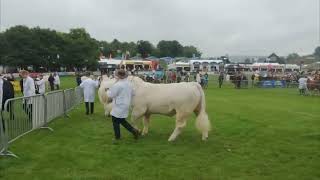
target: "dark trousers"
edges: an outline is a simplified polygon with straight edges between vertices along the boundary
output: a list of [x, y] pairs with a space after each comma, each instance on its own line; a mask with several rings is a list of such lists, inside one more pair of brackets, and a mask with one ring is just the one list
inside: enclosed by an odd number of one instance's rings
[[28, 117], [29, 122], [32, 122], [32, 118], [33, 106], [32, 104], [27, 104], [29, 103], [25, 102], [24, 101], [23, 108]]
[[221, 88], [223, 83], [223, 80], [219, 80], [219, 88]]
[[56, 90], [59, 90], [60, 88], [60, 86], [58, 85], [54, 85], [56, 86]]
[[120, 124], [124, 127], [130, 132], [133, 134], [135, 134], [136, 130], [127, 122], [125, 118], [119, 118], [112, 116], [113, 127], [114, 129], [115, 137], [116, 139], [120, 139]]
[[51, 91], [54, 91], [54, 84], [52, 83], [50, 83], [50, 87]]
[[94, 102], [85, 102], [86, 114], [88, 115], [89, 114], [89, 110], [90, 110], [90, 114], [93, 114], [94, 110]]

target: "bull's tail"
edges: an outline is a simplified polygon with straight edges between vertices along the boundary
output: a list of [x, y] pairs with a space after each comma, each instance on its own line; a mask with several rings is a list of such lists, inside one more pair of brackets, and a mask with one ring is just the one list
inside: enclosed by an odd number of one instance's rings
[[211, 127], [210, 122], [208, 116], [206, 112], [206, 107], [205, 96], [204, 92], [202, 88], [198, 83], [197, 85], [198, 89], [201, 95], [200, 104], [199, 112], [196, 119], [196, 126], [198, 130], [202, 133], [202, 140], [206, 140], [208, 137], [208, 132], [210, 131]]

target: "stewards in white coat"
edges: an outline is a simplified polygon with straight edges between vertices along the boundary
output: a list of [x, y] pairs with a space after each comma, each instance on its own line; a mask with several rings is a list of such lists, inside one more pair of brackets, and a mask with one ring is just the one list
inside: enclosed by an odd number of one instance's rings
[[89, 78], [83, 81], [82, 82], [80, 85], [84, 92], [84, 99], [86, 111], [87, 116], [89, 113], [89, 108], [92, 115], [94, 111], [94, 105], [96, 89], [98, 87], [99, 83], [98, 81], [93, 80], [93, 78], [91, 75]]
[[40, 75], [37, 81], [36, 82], [37, 87], [38, 85], [38, 90], [39, 94], [44, 94], [46, 89], [45, 86], [45, 80], [43, 79], [43, 75]]
[[60, 88], [60, 79], [58, 73], [54, 73], [54, 82], [53, 82], [56, 89], [57, 90], [61, 89]]
[[302, 77], [298, 80], [299, 84], [299, 91], [300, 95], [305, 95], [306, 93], [307, 88], [307, 84], [308, 78], [305, 76]]
[[24, 97], [34, 96], [35, 94], [35, 83], [33, 79], [29, 76], [29, 72], [24, 70], [23, 69], [20, 73], [22, 78], [23, 78], [23, 93]]
[[[20, 71], [20, 73], [23, 80], [23, 93], [24, 97], [28, 97], [36, 95], [35, 94], [35, 83], [33, 79], [29, 76], [29, 72], [24, 70]], [[33, 108], [32, 99], [26, 98], [24, 102], [23, 107], [24, 110], [28, 116], [30, 122], [32, 122], [32, 116]]]
[[120, 124], [124, 127], [130, 132], [134, 135], [135, 139], [137, 139], [140, 134], [139, 131], [132, 127], [126, 120], [127, 116], [128, 117], [130, 105], [131, 105], [131, 101], [133, 94], [133, 89], [131, 84], [127, 79], [127, 75], [125, 71], [126, 70], [121, 69], [116, 72], [116, 75], [117, 81], [107, 92], [107, 96], [113, 100], [112, 103], [112, 108], [111, 112], [113, 125], [115, 136], [115, 142], [120, 139]]

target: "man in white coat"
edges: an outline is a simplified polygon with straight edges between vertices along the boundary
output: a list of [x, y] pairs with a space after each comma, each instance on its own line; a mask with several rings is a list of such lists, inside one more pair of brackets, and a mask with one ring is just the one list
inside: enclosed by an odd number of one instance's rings
[[[24, 97], [27, 97], [34, 96], [35, 94], [35, 83], [33, 79], [29, 76], [29, 72], [25, 70], [20, 71], [20, 73], [23, 80], [23, 93]], [[33, 107], [31, 99], [27, 98], [25, 98], [24, 105], [23, 103], [23, 108], [26, 113], [28, 116], [30, 122], [32, 121], [32, 117]]]
[[54, 76], [54, 85], [57, 91], [58, 90], [60, 89], [60, 79], [58, 73], [55, 73]]
[[44, 94], [45, 92], [45, 88], [46, 90], [45, 85], [45, 80], [43, 79], [43, 75], [39, 75], [37, 79], [36, 84], [38, 86], [38, 90], [39, 94]]
[[308, 79], [307, 76], [303, 76], [298, 80], [299, 84], [299, 91], [300, 95], [305, 95], [306, 93], [307, 87], [307, 83]]
[[[93, 80], [93, 76], [90, 76], [89, 78], [83, 81], [80, 85], [84, 92], [84, 99], [86, 111], [87, 116], [89, 113], [89, 108], [90, 110], [90, 114], [93, 114], [94, 110], [94, 105], [96, 89], [98, 87], [99, 83], [98, 81]], [[90, 109], [89, 107], [90, 105]]]
[[126, 120], [127, 116], [128, 117], [130, 105], [131, 105], [131, 101], [133, 94], [133, 90], [132, 86], [128, 80], [127, 79], [127, 75], [125, 71], [126, 70], [121, 69], [116, 72], [116, 76], [117, 80], [115, 84], [108, 90], [107, 91], [107, 96], [113, 100], [112, 103], [112, 108], [111, 113], [113, 125], [115, 136], [115, 142], [120, 139], [120, 124], [133, 134], [135, 139], [139, 138], [140, 132], [130, 125]]

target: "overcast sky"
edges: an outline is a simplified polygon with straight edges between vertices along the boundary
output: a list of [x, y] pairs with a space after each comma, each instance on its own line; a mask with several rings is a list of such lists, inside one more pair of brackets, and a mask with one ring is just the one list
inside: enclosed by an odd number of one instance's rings
[[127, 41], [148, 40], [155, 44], [160, 40], [177, 40], [184, 45], [195, 45], [207, 56], [217, 56], [226, 54], [233, 55], [269, 55], [272, 51], [284, 56], [292, 52], [303, 54], [312, 53], [314, 49], [319, 43], [319, 0], [2, 0], [2, 28], [7, 28], [18, 24], [51, 28], [61, 31], [67, 31], [71, 28], [78, 27], [84, 27], [95, 39], [111, 41], [115, 38], [121, 41]]

